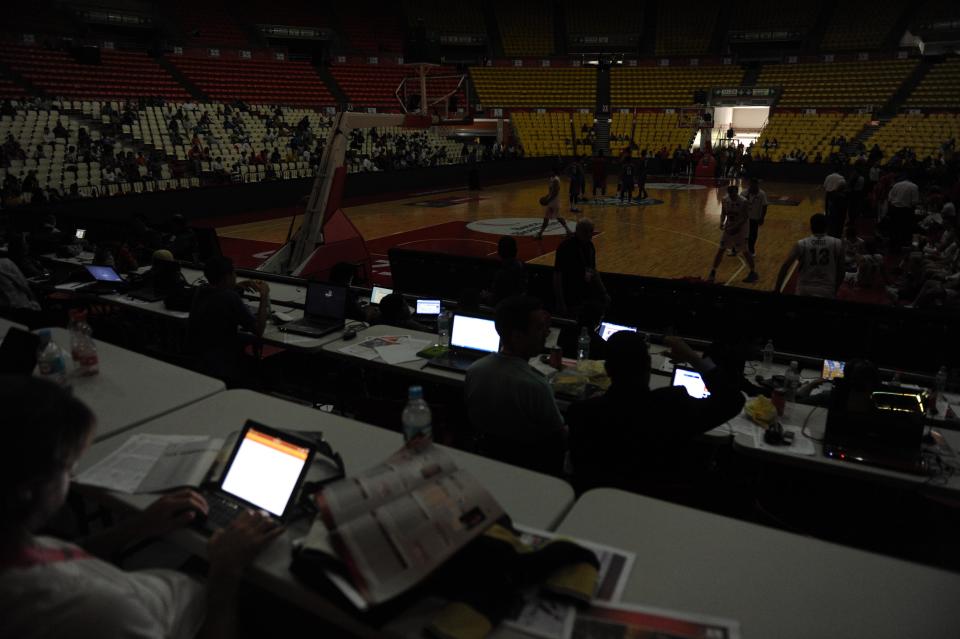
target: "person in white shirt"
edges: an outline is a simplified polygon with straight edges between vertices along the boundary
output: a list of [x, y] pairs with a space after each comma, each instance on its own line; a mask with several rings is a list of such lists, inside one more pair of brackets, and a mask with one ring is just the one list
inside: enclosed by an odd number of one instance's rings
[[543, 209], [543, 219], [541, 228], [536, 237], [537, 240], [542, 240], [543, 234], [551, 220], [555, 219], [562, 225], [566, 232], [567, 236], [573, 235], [567, 224], [565, 219], [559, 215], [560, 207], [560, 191], [561, 187], [559, 174], [561, 170], [555, 165], [552, 170], [551, 177], [549, 181], [548, 192], [545, 196], [541, 197], [539, 201]]
[[825, 192], [825, 212], [829, 218], [834, 206], [834, 204], [837, 198], [842, 196], [847, 187], [847, 182], [843, 175], [835, 171], [826, 177], [823, 184], [823, 188]]
[[919, 188], [908, 177], [902, 176], [891, 188], [887, 200], [888, 205], [887, 209], [890, 222], [891, 247], [894, 252], [899, 252], [902, 248], [911, 244], [915, 224], [914, 217], [916, 207], [920, 203]]
[[725, 249], [740, 251], [750, 270], [748, 275], [742, 282], [753, 283], [759, 279], [752, 254], [744, 249], [746, 248], [749, 228], [748, 219], [748, 202], [739, 194], [737, 185], [730, 185], [722, 202], [720, 227], [723, 232], [707, 281], [713, 283], [716, 277], [716, 271], [722, 260]]
[[233, 637], [237, 635], [237, 594], [243, 568], [284, 529], [263, 516], [247, 511], [229, 527], [214, 533], [208, 544], [209, 574], [205, 584], [174, 570], [124, 571], [107, 560], [148, 539], [160, 537], [193, 521], [199, 513], [207, 513], [207, 504], [200, 494], [187, 489], [165, 494], [138, 515], [125, 518], [114, 527], [87, 538], [81, 546], [36, 534], [63, 506], [76, 465], [93, 438], [95, 418], [88, 408], [64, 389], [48, 381], [28, 376], [0, 377], [0, 401], [5, 408], [0, 418], [5, 443], [0, 449], [0, 611], [0, 636], [22, 639], [49, 637], [140, 639], [158, 638]]
[[826, 235], [827, 227], [827, 218], [823, 213], [817, 213], [810, 218], [811, 236], [798, 241], [789, 254], [780, 269], [774, 291], [780, 293], [790, 268], [794, 263], [798, 263], [797, 294], [835, 299], [836, 293], [843, 281], [845, 266], [845, 256], [843, 242], [839, 239]]
[[758, 237], [760, 227], [764, 222], [768, 207], [768, 199], [766, 194], [760, 187], [758, 178], [750, 178], [749, 182], [749, 186], [745, 196], [747, 204], [747, 209], [749, 226], [748, 241], [748, 249], [751, 256], [756, 256], [756, 244]]

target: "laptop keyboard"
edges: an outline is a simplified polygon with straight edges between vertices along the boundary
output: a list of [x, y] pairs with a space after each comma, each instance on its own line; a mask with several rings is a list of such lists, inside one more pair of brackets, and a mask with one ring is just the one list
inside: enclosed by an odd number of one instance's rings
[[224, 497], [217, 494], [211, 494], [209, 493], [205, 495], [208, 503], [209, 511], [206, 518], [205, 527], [211, 530], [215, 530], [226, 527], [244, 511], [244, 507], [230, 499]]

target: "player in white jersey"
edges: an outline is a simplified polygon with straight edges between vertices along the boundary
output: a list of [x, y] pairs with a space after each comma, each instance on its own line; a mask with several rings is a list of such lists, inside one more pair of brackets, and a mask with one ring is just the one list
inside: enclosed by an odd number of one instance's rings
[[798, 241], [781, 267], [774, 291], [780, 292], [790, 267], [794, 262], [798, 262], [797, 294], [828, 298], [834, 298], [844, 278], [845, 267], [843, 243], [839, 239], [826, 235], [827, 219], [823, 213], [817, 213], [810, 218], [810, 227], [813, 235]]
[[749, 283], [755, 283], [758, 279], [752, 254], [746, 250], [748, 234], [748, 202], [739, 193], [738, 186], [730, 185], [722, 202], [721, 217], [721, 228], [723, 232], [707, 281], [713, 283], [716, 277], [716, 271], [722, 260], [724, 251], [728, 249], [742, 252], [743, 258], [750, 270], [748, 275], [742, 282]]
[[536, 237], [537, 240], [542, 240], [543, 234], [551, 219], [557, 219], [564, 228], [568, 237], [572, 233], [564, 218], [559, 216], [561, 184], [559, 175], [560, 171], [558, 167], [554, 165], [549, 183], [549, 189], [547, 195], [540, 198], [540, 204], [544, 207], [543, 222], [541, 228]]

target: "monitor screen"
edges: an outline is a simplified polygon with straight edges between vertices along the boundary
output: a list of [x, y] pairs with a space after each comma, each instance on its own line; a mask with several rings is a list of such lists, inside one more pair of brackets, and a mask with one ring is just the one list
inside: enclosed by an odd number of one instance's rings
[[618, 332], [623, 331], [636, 332], [638, 328], [624, 325], [619, 325], [608, 322], [602, 322], [598, 331], [601, 338], [605, 341], [609, 339], [609, 337]]
[[500, 338], [496, 330], [494, 320], [464, 315], [454, 315], [450, 340], [451, 347], [464, 348], [491, 353], [499, 351]]
[[346, 298], [346, 287], [322, 283], [310, 282], [308, 286], [305, 304], [305, 315], [312, 317], [340, 319], [345, 318]]
[[309, 463], [310, 449], [252, 427], [246, 430], [221, 484], [221, 490], [269, 512], [278, 517], [282, 516], [298, 483], [305, 465]]
[[840, 379], [844, 377], [845, 362], [834, 360], [825, 360], [823, 361], [822, 374], [822, 379], [829, 380]]
[[84, 239], [86, 234], [86, 230], [78, 228], [75, 233], [75, 238], [78, 240], [82, 240]]
[[416, 315], [439, 315], [441, 308], [441, 299], [426, 300], [418, 299], [416, 302]]
[[708, 398], [710, 394], [700, 373], [693, 370], [679, 367], [675, 367], [672, 382], [672, 386], [681, 386], [685, 388], [689, 396], [698, 399]]
[[121, 277], [112, 267], [106, 266], [100, 266], [88, 265], [84, 267], [95, 280], [102, 282], [121, 282], [123, 281]]
[[378, 305], [385, 296], [390, 294], [394, 291], [391, 289], [378, 286], [374, 286], [371, 293], [370, 300], [370, 304]]

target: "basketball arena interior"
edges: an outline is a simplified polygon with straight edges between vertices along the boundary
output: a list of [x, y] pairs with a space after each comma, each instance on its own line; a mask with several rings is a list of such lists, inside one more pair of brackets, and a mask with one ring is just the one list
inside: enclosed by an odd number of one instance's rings
[[[957, 637], [960, 572], [960, 187], [960, 4], [946, 0], [809, 0], [799, 3], [640, 0], [599, 6], [573, 0], [382, 1], [32, 0], [0, 6], [0, 339], [0, 425], [17, 442], [0, 455], [4, 523], [0, 524], [0, 637], [86, 637], [101, 622], [117, 637], [285, 636], [306, 630], [337, 636], [527, 637]], [[308, 453], [283, 493], [284, 466], [263, 453], [243, 487], [280, 502], [279, 512], [229, 488], [254, 445], [286, 451], [301, 439]], [[246, 514], [221, 527], [211, 525], [214, 493]], [[84, 435], [66, 434], [76, 415], [87, 415]]]

